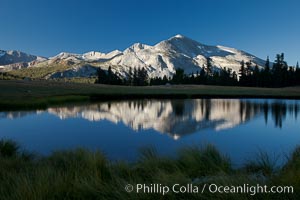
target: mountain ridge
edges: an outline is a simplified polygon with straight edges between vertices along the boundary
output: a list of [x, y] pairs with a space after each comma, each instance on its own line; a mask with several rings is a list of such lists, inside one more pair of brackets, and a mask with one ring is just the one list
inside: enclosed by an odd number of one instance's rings
[[[233, 48], [219, 45], [215, 46], [206, 45], [198, 42], [185, 36], [178, 34], [166, 40], [161, 41], [152, 46], [140, 43], [135, 43], [123, 51], [116, 50], [106, 53], [92, 51], [81, 54], [62, 52], [53, 57], [45, 58], [31, 55], [21, 52], [22, 56], [16, 57], [15, 62], [12, 60], [10, 63], [1, 61], [2, 57], [6, 55], [8, 51], [0, 51], [0, 63], [2, 71], [8, 71], [17, 69], [39, 67], [50, 67], [55, 64], [66, 66], [69, 73], [62, 73], [61, 78], [68, 77], [84, 77], [95, 76], [96, 72], [95, 68], [99, 67], [105, 70], [110, 66], [119, 76], [126, 77], [130, 68], [144, 68], [147, 70], [149, 77], [164, 77], [162, 76], [172, 77], [177, 68], [182, 68], [188, 74], [200, 72], [207, 62], [210, 57], [213, 68], [217, 70], [226, 67], [238, 72], [241, 62], [251, 62], [253, 66], [257, 65], [261, 68], [264, 67], [265, 61], [247, 52]], [[47, 78], [58, 78], [57, 73], [48, 74]], [[94, 71], [84, 70], [78, 70], [81, 68], [88, 68]], [[14, 65], [19, 66], [14, 68]]]

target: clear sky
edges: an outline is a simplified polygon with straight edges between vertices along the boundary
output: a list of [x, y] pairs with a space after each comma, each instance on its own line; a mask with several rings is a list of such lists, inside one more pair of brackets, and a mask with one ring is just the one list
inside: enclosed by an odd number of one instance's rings
[[0, 0], [0, 49], [7, 50], [14, 49], [41, 56], [53, 56], [62, 51], [78, 53], [83, 53], [92, 50], [106, 52], [117, 49], [122, 50], [136, 42], [153, 45], [162, 40], [167, 39], [177, 34], [182, 34], [204, 44], [228, 46], [247, 51], [264, 59], [269, 55], [271, 60], [274, 60], [275, 54], [284, 52], [290, 65], [295, 65], [300, 58], [300, 0], [294, 0], [176, 0], [42, 0]]

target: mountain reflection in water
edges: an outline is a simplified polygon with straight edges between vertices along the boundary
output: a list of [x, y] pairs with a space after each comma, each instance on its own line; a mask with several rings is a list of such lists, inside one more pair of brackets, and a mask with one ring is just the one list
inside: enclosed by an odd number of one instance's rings
[[114, 123], [122, 123], [136, 131], [142, 130], [153, 129], [161, 133], [167, 134], [173, 138], [177, 139], [188, 134], [192, 134], [200, 131], [204, 129], [212, 129], [216, 131], [233, 128], [254, 118], [263, 115], [266, 125], [272, 121], [275, 127], [282, 128], [287, 113], [292, 114], [296, 120], [299, 112], [299, 101], [287, 100], [281, 100], [223, 99], [187, 99], [183, 100], [140, 100], [122, 101], [104, 102], [85, 105], [81, 105], [49, 108], [45, 110], [13, 112], [0, 112], [0, 118], [18, 118], [32, 114], [38, 114], [47, 112], [56, 116], [63, 120], [69, 118], [80, 118], [92, 121], [108, 120]]

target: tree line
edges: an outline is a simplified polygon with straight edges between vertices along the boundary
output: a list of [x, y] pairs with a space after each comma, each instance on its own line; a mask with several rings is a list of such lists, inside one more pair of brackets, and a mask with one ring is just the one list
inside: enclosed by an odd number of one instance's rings
[[102, 84], [122, 85], [142, 86], [150, 85], [149, 84], [149, 79], [148, 74], [145, 68], [140, 68], [136, 69], [135, 67], [132, 71], [132, 69], [130, 66], [127, 76], [127, 78], [120, 78], [117, 74], [113, 72], [111, 66], [109, 66], [107, 71], [100, 68], [98, 68], [97, 73], [97, 79], [95, 83]]
[[265, 65], [263, 69], [259, 69], [257, 65], [253, 68], [251, 68], [251, 64], [242, 62], [239, 72], [240, 78], [239, 85], [243, 86], [258, 87], [284, 87], [289, 86], [300, 85], [300, 72], [299, 63], [297, 62], [296, 66], [288, 66], [287, 62], [284, 59], [284, 53], [280, 54], [277, 54], [274, 62], [272, 68], [268, 57], [266, 61]]
[[252, 62], [246, 62], [242, 61], [240, 64], [239, 71], [236, 72], [229, 68], [213, 68], [211, 58], [206, 58], [206, 63], [201, 70], [187, 75], [182, 68], [178, 68], [172, 78], [165, 76], [161, 77], [149, 78], [146, 68], [130, 68], [126, 75], [126, 78], [120, 78], [121, 76], [113, 72], [110, 65], [107, 71], [99, 68], [97, 73], [98, 77], [95, 83], [105, 84], [138, 86], [176, 84], [196, 84], [213, 85], [236, 86], [261, 87], [282, 87], [300, 85], [300, 72], [299, 63], [297, 62], [296, 66], [288, 66], [287, 62], [284, 59], [284, 54], [277, 54], [272, 67], [268, 56], [265, 65], [262, 69], [257, 65], [253, 66]]

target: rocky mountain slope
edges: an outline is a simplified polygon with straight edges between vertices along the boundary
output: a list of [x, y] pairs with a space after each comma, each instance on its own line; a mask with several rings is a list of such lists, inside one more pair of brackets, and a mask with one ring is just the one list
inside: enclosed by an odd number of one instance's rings
[[207, 58], [210, 58], [213, 66], [216, 70], [225, 67], [237, 72], [239, 70], [241, 61], [251, 62], [253, 66], [257, 65], [263, 68], [265, 61], [253, 55], [237, 49], [221, 46], [211, 46], [203, 44], [181, 35], [177, 35], [152, 46], [139, 43], [134, 44], [123, 51], [116, 50], [106, 54], [104, 53], [92, 51], [84, 54], [76, 54], [63, 52], [53, 57], [46, 59], [37, 56], [33, 56], [20, 52], [14, 51], [11, 53], [0, 51], [0, 66], [2, 66], [2, 70], [10, 70], [24, 68], [30, 68], [34, 67], [45, 68], [55, 65], [64, 66], [62, 70], [50, 73], [46, 76], [39, 78], [53, 78], [76, 77], [89, 77], [95, 75], [98, 66], [106, 70], [110, 65], [114, 71], [121, 76], [126, 77], [129, 68], [140, 68], [144, 67], [147, 71], [150, 77], [164, 76], [171, 77], [177, 68], [182, 68], [187, 74], [200, 72], [207, 62]]
[[41, 57], [28, 54], [24, 53], [20, 51], [13, 51], [15, 50], [6, 51], [0, 50], [0, 69], [11, 70], [19, 69], [29, 67], [34, 65], [40, 62], [47, 60], [46, 58]]

